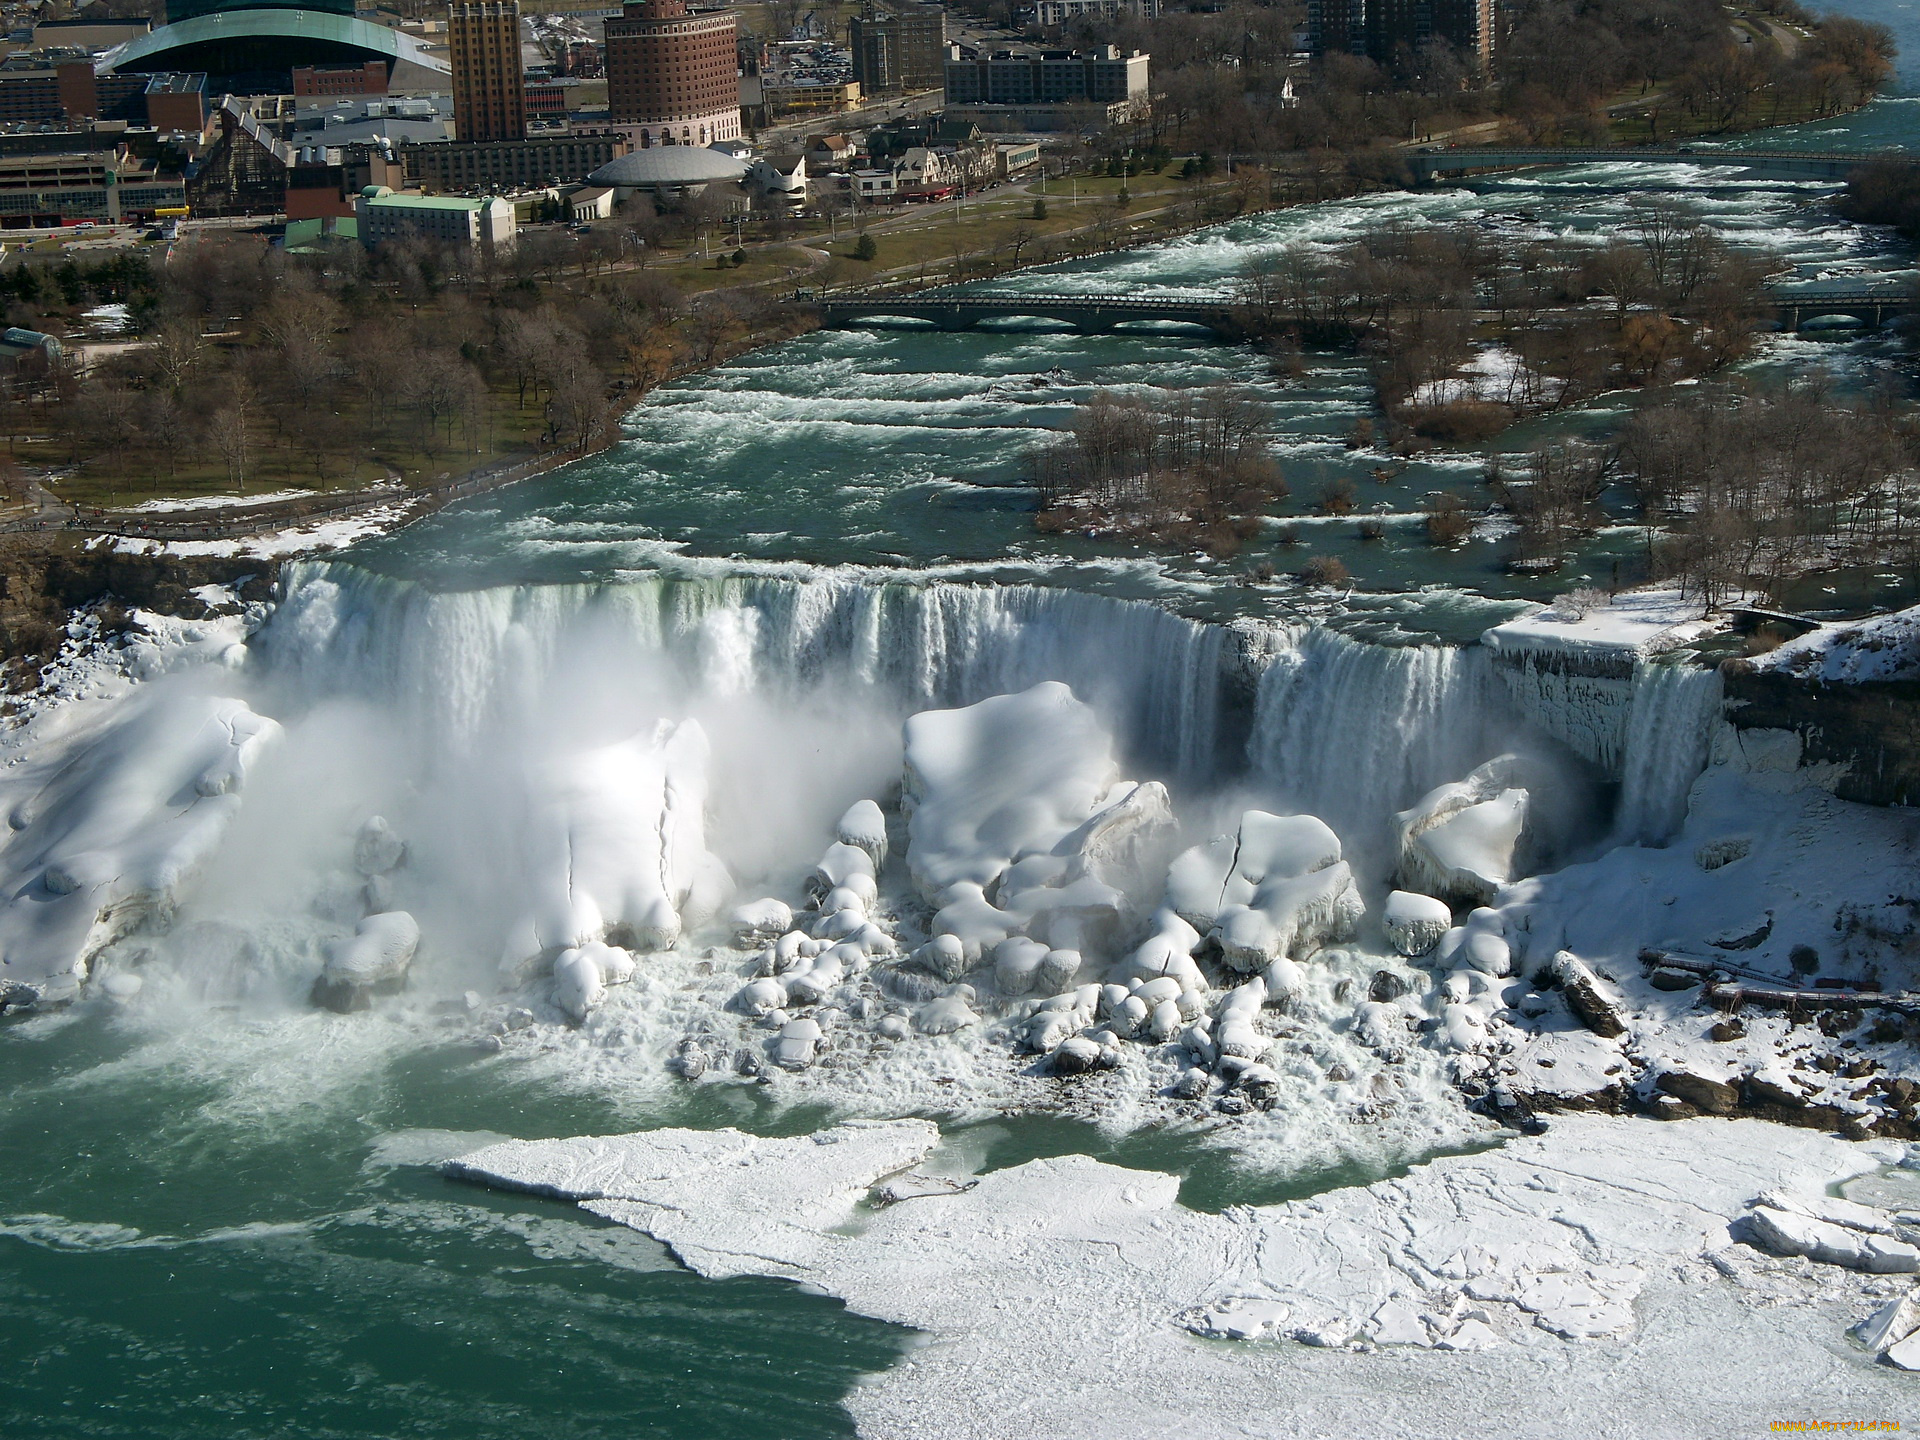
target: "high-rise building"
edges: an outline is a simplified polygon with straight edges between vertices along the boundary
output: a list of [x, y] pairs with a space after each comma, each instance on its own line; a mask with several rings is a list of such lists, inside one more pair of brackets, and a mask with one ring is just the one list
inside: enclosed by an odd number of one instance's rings
[[1383, 64], [1392, 62], [1398, 49], [1416, 50], [1430, 41], [1441, 40], [1453, 45], [1467, 61], [1484, 66], [1491, 58], [1494, 43], [1493, 0], [1308, 0], [1307, 15], [1311, 48], [1317, 53], [1348, 53], [1365, 55]]
[[690, 12], [683, 0], [626, 0], [622, 15], [605, 20], [606, 64], [611, 122], [628, 133], [639, 148], [679, 144], [703, 146], [740, 137], [741, 128], [736, 16], [728, 10]]
[[849, 45], [853, 60], [853, 77], [865, 93], [937, 89], [943, 85], [947, 43], [945, 11], [934, 5], [901, 5], [888, 12], [870, 8], [866, 14], [849, 20]]
[[518, 0], [456, 0], [449, 8], [448, 36], [451, 59], [456, 135], [460, 141], [501, 141], [523, 139], [526, 132], [524, 88], [520, 35], [520, 9]]

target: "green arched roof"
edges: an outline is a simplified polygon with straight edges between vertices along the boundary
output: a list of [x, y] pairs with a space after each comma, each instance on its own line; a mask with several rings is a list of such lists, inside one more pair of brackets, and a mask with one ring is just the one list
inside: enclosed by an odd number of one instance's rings
[[271, 40], [312, 43], [317, 46], [350, 47], [390, 61], [404, 61], [446, 74], [449, 67], [410, 35], [349, 16], [314, 10], [275, 7], [222, 11], [166, 25], [134, 38], [105, 53], [95, 63], [96, 73], [151, 68], [141, 62], [158, 60], [177, 49], [236, 41]]

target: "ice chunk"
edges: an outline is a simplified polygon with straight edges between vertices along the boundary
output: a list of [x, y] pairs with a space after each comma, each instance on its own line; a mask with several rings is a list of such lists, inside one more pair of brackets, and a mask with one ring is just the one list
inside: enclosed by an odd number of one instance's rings
[[1418, 957], [1431, 951], [1452, 926], [1452, 912], [1445, 902], [1432, 897], [1404, 890], [1394, 890], [1389, 897], [1384, 912], [1384, 923], [1389, 942], [1395, 951], [1407, 957]]
[[1504, 754], [1475, 769], [1464, 781], [1439, 786], [1395, 818], [1399, 857], [1399, 881], [1405, 889], [1449, 900], [1486, 904], [1514, 877], [1518, 850], [1528, 817], [1529, 792], [1513, 783], [1519, 772], [1519, 757]]
[[1920, 1273], [1920, 1248], [1886, 1236], [1864, 1232], [1811, 1216], [1759, 1203], [1747, 1216], [1748, 1235], [1756, 1244], [1774, 1254], [1804, 1256], [1819, 1262], [1872, 1273]]
[[[1885, 1353], [1920, 1330], [1920, 1292], [1910, 1290], [1883, 1305], [1853, 1330], [1854, 1335], [1866, 1348], [1877, 1354]], [[1901, 1368], [1917, 1368], [1910, 1364]]]
[[1367, 1329], [1375, 1343], [1382, 1345], [1410, 1345], [1426, 1348], [1431, 1347], [1433, 1342], [1427, 1326], [1418, 1311], [1401, 1300], [1394, 1299], [1383, 1302], [1368, 1322]]
[[1222, 1300], [1184, 1317], [1182, 1322], [1193, 1332], [1204, 1336], [1238, 1340], [1254, 1340], [1270, 1334], [1290, 1317], [1290, 1306], [1278, 1301], [1241, 1296]]
[[944, 905], [954, 887], [964, 882], [984, 889], [1024, 854], [1050, 851], [1061, 839], [1091, 818], [1115, 776], [1110, 739], [1092, 712], [1063, 684], [1048, 681], [1022, 693], [993, 697], [966, 708], [923, 712], [905, 722], [905, 805], [909, 814], [908, 864], [914, 883], [926, 899]]

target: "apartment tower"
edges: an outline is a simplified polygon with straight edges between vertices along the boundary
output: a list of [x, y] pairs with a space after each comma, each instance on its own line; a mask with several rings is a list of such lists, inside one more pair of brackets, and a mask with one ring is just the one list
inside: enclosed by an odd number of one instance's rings
[[605, 20], [606, 65], [611, 121], [641, 148], [663, 145], [705, 145], [740, 138], [741, 126], [736, 16], [728, 10], [690, 12], [683, 0], [626, 0], [622, 15]]
[[848, 20], [854, 78], [866, 94], [937, 89], [944, 83], [947, 40], [945, 11], [935, 5], [903, 5], [888, 11], [869, 6], [866, 14]]
[[458, 141], [506, 141], [524, 139], [526, 131], [524, 90], [520, 35], [520, 9], [518, 0], [457, 0], [449, 9], [448, 34], [450, 48], [456, 134]]

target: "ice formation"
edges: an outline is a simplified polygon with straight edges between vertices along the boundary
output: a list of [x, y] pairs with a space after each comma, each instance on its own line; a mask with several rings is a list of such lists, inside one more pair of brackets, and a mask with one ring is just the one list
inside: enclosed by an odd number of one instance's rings
[[1340, 840], [1326, 824], [1311, 815], [1278, 816], [1251, 809], [1242, 815], [1238, 831], [1185, 851], [1172, 862], [1167, 881], [1167, 901], [1180, 918], [1217, 942], [1226, 966], [1250, 974], [1290, 955], [1310, 954], [1327, 943], [1351, 938], [1364, 910], [1349, 864], [1342, 860]]
[[[791, 1140], [684, 1131], [497, 1144], [451, 1161], [451, 1173], [482, 1183], [578, 1200], [588, 1211], [653, 1235], [702, 1276], [775, 1275], [845, 1299], [851, 1309], [925, 1331], [929, 1343], [851, 1398], [863, 1435], [921, 1434], [931, 1412], [948, 1435], [1003, 1436], [1009, 1412], [1033, 1433], [1163, 1433], [1176, 1415], [1190, 1433], [1268, 1433], [1277, 1402], [1292, 1426], [1350, 1434], [1354, 1394], [1368, 1395], [1368, 1434], [1427, 1435], [1510, 1420], [1516, 1407], [1557, 1414], [1598, 1405], [1632, 1433], [1697, 1433], [1848, 1395], [1883, 1407], [1905, 1393], [1888, 1369], [1835, 1368], [1830, 1347], [1848, 1321], [1831, 1313], [1840, 1295], [1861, 1315], [1875, 1306], [1872, 1276], [1796, 1290], [1735, 1238], [1756, 1199], [1820, 1207], [1825, 1187], [1893, 1157], [1824, 1136], [1745, 1121], [1649, 1125], [1609, 1117], [1568, 1117], [1548, 1136], [1417, 1166], [1403, 1178], [1213, 1216], [1178, 1204], [1178, 1178], [1066, 1155], [963, 1178], [944, 1168], [936, 1131], [923, 1120], [848, 1124]], [[1874, 1324], [1874, 1342], [1897, 1346], [1920, 1314], [1902, 1300]], [[1224, 1351], [1192, 1343], [1189, 1334], [1295, 1343]], [[1593, 1364], [1565, 1364], [1562, 1347], [1605, 1342]], [[1410, 1384], [1401, 1352], [1440, 1351]]]
[[932, 903], [946, 903], [963, 883], [982, 891], [997, 883], [1018, 858], [1049, 854], [1058, 841], [1089, 819], [1117, 776], [1110, 739], [1092, 711], [1059, 682], [1046, 682], [1018, 695], [997, 696], [961, 709], [924, 712], [907, 721], [905, 744], [906, 781], [902, 804], [909, 818], [909, 870], [920, 893]]
[[534, 778], [523, 852], [533, 907], [510, 937], [503, 963], [517, 971], [539, 957], [601, 941], [619, 940], [643, 952], [670, 948], [683, 930], [682, 909], [696, 905], [709, 915], [724, 901], [728, 881], [723, 868], [703, 847], [708, 740], [696, 722], [664, 723], [621, 742], [549, 762]]
[[1482, 765], [1462, 782], [1438, 787], [1395, 817], [1400, 884], [1408, 889], [1455, 903], [1482, 905], [1492, 900], [1500, 888], [1516, 877], [1518, 853], [1528, 817], [1529, 792], [1515, 782], [1520, 765], [1516, 756], [1503, 755]]
[[101, 949], [143, 922], [168, 920], [185, 888], [213, 853], [241, 804], [241, 787], [281, 728], [236, 699], [170, 691], [129, 707], [130, 711], [74, 743], [51, 774], [13, 802], [7, 818], [12, 831], [0, 853], [0, 976], [12, 984], [68, 994]]
[[351, 938], [331, 943], [325, 967], [314, 993], [315, 1002], [342, 1012], [369, 1008], [374, 990], [397, 985], [404, 978], [418, 948], [420, 929], [412, 916], [402, 910], [369, 915], [359, 921]]

